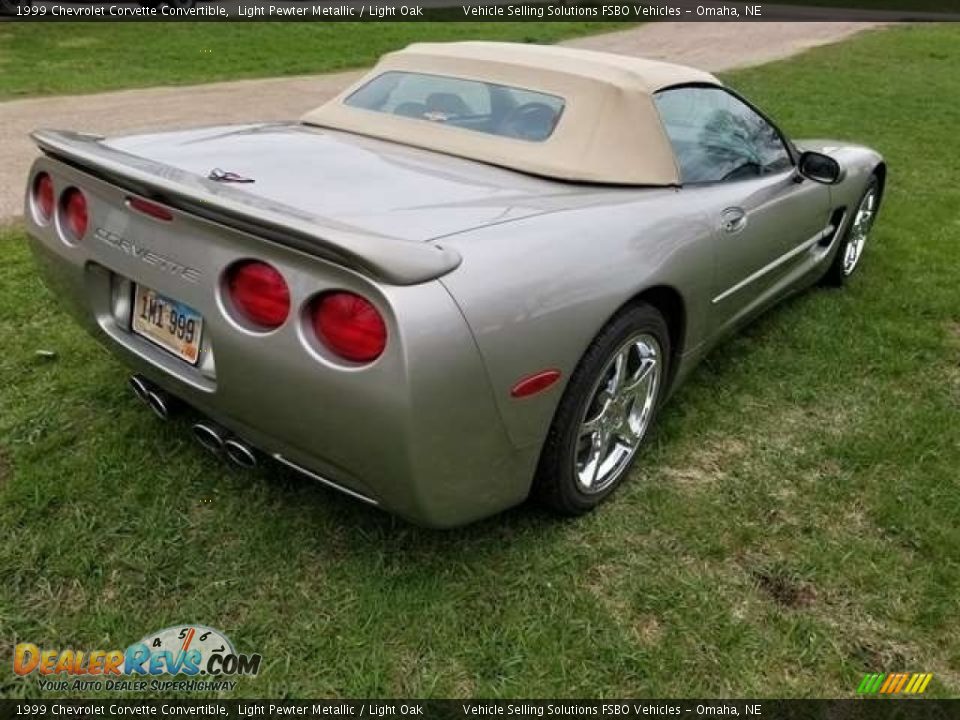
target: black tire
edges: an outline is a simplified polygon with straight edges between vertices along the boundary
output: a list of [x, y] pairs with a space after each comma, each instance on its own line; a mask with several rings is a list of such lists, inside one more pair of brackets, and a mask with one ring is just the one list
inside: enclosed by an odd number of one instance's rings
[[879, 211], [882, 197], [878, 176], [873, 175], [868, 182], [867, 186], [857, 203], [842, 239], [838, 244], [831, 264], [821, 280], [821, 284], [828, 287], [841, 287], [860, 265], [862, 261], [862, 248], [851, 270], [845, 269], [845, 261], [854, 235], [856, 214], [860, 209], [864, 201], [870, 193], [875, 193], [875, 202], [870, 224], [871, 228]]
[[[579, 515], [592, 510], [618, 488], [626, 477], [654, 423], [669, 379], [671, 346], [667, 322], [658, 310], [644, 302], [626, 307], [617, 313], [600, 332], [588, 348], [574, 372], [557, 409], [541, 454], [532, 494], [534, 498], [555, 511], [568, 515]], [[598, 391], [603, 387], [604, 375], [623, 347], [640, 334], [653, 337], [659, 345], [657, 356], [660, 365], [651, 406], [639, 440], [627, 461], [607, 486], [588, 492], [582, 486], [576, 470], [578, 454], [583, 450], [581, 426], [586, 414], [594, 408]]]

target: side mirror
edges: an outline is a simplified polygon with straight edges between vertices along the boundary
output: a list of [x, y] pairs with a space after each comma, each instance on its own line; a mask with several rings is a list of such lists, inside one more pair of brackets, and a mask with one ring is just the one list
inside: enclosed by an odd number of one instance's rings
[[824, 154], [812, 151], [806, 151], [801, 154], [798, 164], [799, 174], [816, 182], [828, 185], [836, 184], [842, 179], [843, 173], [841, 166], [834, 158]]

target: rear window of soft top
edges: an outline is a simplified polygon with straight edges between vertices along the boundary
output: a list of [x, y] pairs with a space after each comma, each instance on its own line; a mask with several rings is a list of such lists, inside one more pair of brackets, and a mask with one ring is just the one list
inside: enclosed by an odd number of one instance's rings
[[374, 78], [347, 97], [344, 102], [348, 106], [510, 138], [534, 142], [544, 141], [552, 134], [564, 109], [564, 99], [545, 93], [476, 80], [422, 73], [388, 71]]

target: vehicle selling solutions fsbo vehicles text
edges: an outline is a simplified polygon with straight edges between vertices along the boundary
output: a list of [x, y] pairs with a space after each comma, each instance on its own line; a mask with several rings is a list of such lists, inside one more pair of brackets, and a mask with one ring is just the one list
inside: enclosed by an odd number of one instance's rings
[[[742, 16], [739, 8], [731, 5], [708, 6], [700, 5], [693, 9], [682, 9], [676, 6], [653, 4], [638, 5], [623, 3], [605, 3], [600, 5], [591, 6], [569, 5], [460, 5], [464, 15], [469, 17], [544, 18], [558, 17], [573, 18], [626, 18], [630, 17], [647, 18], [692, 16], [703, 17], [725, 17], [738, 18]], [[762, 14], [762, 5], [744, 5], [743, 16], [759, 18]]]

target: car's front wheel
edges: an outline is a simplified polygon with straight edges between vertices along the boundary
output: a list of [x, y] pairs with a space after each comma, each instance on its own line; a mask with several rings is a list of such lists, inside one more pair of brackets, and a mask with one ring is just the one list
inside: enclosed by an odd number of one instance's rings
[[841, 241], [830, 267], [824, 276], [823, 283], [830, 286], [839, 287], [852, 275], [859, 265], [872, 227], [878, 214], [881, 196], [879, 180], [875, 174], [870, 180], [862, 196], [844, 236]]
[[667, 323], [659, 311], [647, 304], [638, 304], [621, 310], [595, 338], [578, 365], [561, 400], [542, 452], [533, 493], [551, 508], [566, 514], [579, 514], [589, 511], [610, 495], [626, 476], [655, 418], [669, 376], [670, 340]]

